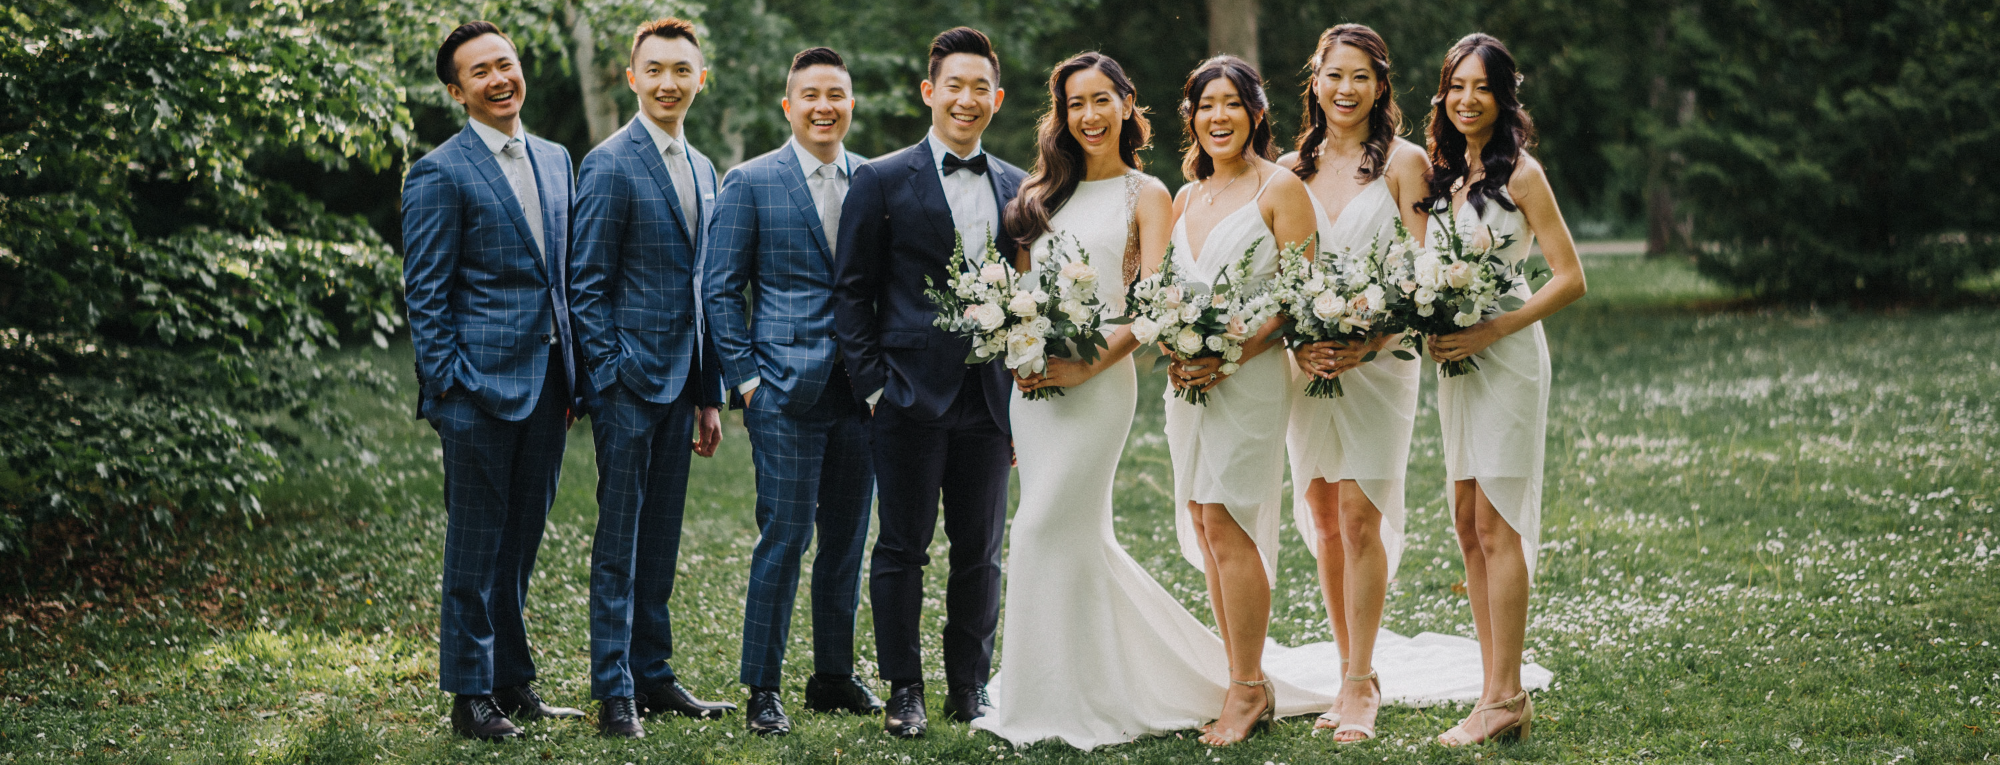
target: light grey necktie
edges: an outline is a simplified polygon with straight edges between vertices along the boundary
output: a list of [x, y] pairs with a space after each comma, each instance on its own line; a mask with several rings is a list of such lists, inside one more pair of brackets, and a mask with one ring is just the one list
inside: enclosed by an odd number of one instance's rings
[[686, 153], [683, 140], [675, 140], [665, 149], [664, 160], [670, 175], [679, 204], [688, 228], [691, 243], [699, 246], [701, 216], [698, 208], [692, 169]]
[[527, 159], [526, 147], [521, 138], [512, 138], [504, 145], [502, 153], [506, 159], [501, 162], [519, 202], [534, 239], [533, 246], [538, 257], [546, 263], [546, 258], [542, 212], [531, 163]]
[[821, 180], [816, 191], [816, 201], [829, 251], [837, 251], [837, 240], [840, 223], [840, 218], [844, 194], [839, 185], [840, 171], [835, 165], [827, 164], [820, 167], [815, 173]]

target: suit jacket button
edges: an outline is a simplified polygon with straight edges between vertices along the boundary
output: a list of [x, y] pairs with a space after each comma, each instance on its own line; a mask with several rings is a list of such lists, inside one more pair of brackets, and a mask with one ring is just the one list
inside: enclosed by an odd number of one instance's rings
[[695, 323], [695, 317], [691, 315], [686, 318], [686, 323], [691, 325]]
[[540, 342], [544, 344], [554, 344], [553, 334], [549, 333], [542, 333], [540, 336]]

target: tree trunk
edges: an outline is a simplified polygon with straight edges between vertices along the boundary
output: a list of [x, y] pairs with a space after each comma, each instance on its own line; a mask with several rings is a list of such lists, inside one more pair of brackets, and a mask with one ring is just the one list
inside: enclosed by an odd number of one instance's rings
[[616, 87], [620, 70], [611, 66], [611, 61], [602, 66], [596, 60], [597, 46], [595, 32], [586, 16], [573, 4], [566, 3], [564, 8], [570, 28], [572, 55], [591, 143], [595, 145], [608, 138], [621, 127]]
[[1259, 65], [1258, 30], [1259, 0], [1207, 0], [1209, 39], [1208, 49], [1211, 56], [1224, 53], [1233, 54], [1245, 60], [1254, 67]]

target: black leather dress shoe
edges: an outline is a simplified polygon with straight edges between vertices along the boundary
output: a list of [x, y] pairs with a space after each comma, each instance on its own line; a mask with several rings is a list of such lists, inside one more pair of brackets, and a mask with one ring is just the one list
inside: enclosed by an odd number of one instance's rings
[[788, 734], [791, 729], [791, 723], [784, 711], [779, 691], [775, 689], [757, 689], [753, 688], [746, 704], [746, 727], [751, 733], [762, 736], [780, 736]]
[[888, 734], [897, 738], [912, 739], [923, 737], [928, 727], [924, 693], [924, 684], [920, 681], [900, 684], [892, 683], [890, 699], [887, 704], [885, 720], [885, 729]]
[[968, 722], [992, 713], [993, 709], [986, 687], [982, 684], [951, 689], [947, 694], [944, 711], [948, 718], [960, 722]]
[[647, 716], [666, 713], [701, 719], [719, 719], [727, 713], [737, 710], [736, 705], [725, 702], [711, 702], [700, 700], [675, 680], [669, 680], [666, 684], [640, 690], [637, 695], [640, 714]]
[[526, 684], [507, 688], [495, 689], [493, 696], [500, 709], [512, 719], [528, 722], [540, 719], [572, 719], [584, 717], [584, 711], [574, 708], [552, 706], [546, 703], [532, 686]]
[[646, 734], [639, 716], [637, 705], [632, 697], [617, 697], [602, 700], [598, 725], [600, 734], [606, 736], [633, 739], [644, 738]]
[[454, 732], [464, 737], [482, 740], [501, 740], [518, 736], [521, 732], [498, 706], [492, 695], [456, 695], [450, 717]]
[[805, 689], [804, 710], [811, 712], [847, 712], [859, 715], [870, 715], [882, 713], [884, 705], [868, 686], [853, 675], [828, 675], [814, 674], [809, 679]]

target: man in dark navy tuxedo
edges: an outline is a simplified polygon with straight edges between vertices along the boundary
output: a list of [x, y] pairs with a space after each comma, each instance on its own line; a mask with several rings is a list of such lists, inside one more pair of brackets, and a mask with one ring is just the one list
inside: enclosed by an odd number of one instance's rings
[[924, 141], [857, 167], [844, 203], [837, 246], [835, 298], [836, 330], [853, 388], [873, 410], [872, 448], [877, 477], [879, 536], [872, 555], [871, 592], [880, 673], [892, 688], [884, 726], [893, 736], [922, 737], [927, 727], [920, 646], [923, 575], [942, 500], [944, 525], [951, 547], [943, 643], [948, 715], [968, 722], [991, 709], [986, 692], [1001, 595], [1001, 551], [1011, 455], [1008, 416], [1011, 379], [998, 361], [968, 366], [969, 342], [933, 326], [936, 308], [925, 296], [926, 278], [943, 285], [956, 234], [971, 258], [998, 238], [997, 262], [1011, 263], [1015, 247], [1001, 235], [1001, 212], [1025, 176], [1020, 169], [983, 153], [980, 137], [1003, 101], [997, 57], [988, 37], [964, 26], [938, 34], [930, 49], [928, 78], [921, 86], [933, 126]]

